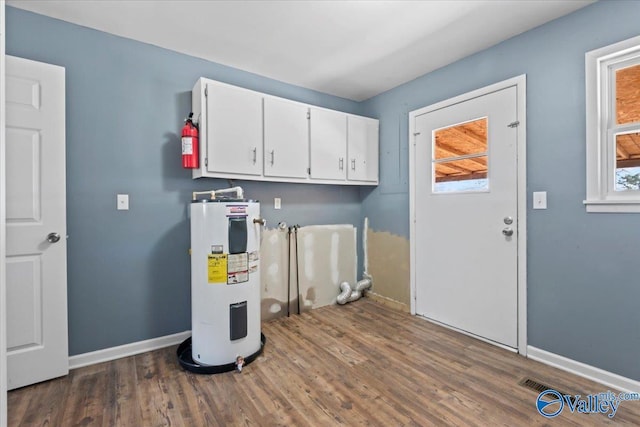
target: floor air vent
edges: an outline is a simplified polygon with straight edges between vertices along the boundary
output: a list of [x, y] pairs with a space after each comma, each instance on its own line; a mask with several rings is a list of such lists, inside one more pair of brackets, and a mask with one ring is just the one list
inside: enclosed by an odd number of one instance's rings
[[[541, 393], [548, 390], [553, 390], [559, 393], [564, 396], [569, 395], [570, 394], [553, 387], [544, 384], [534, 380], [530, 378], [523, 378], [518, 384], [522, 386]], [[576, 399], [573, 397], [568, 398], [573, 402]]]

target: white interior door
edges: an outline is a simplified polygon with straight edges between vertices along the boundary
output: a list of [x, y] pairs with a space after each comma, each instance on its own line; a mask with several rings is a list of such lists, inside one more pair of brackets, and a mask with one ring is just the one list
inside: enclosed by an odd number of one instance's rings
[[7, 296], [7, 344], [8, 390], [67, 374], [68, 368], [66, 241], [65, 158], [65, 71], [62, 67], [6, 56], [6, 213], [7, 247], [6, 270]]
[[415, 222], [415, 309], [417, 314], [503, 345], [516, 348], [518, 344], [518, 232], [517, 131], [513, 123], [517, 120], [516, 86], [507, 88], [415, 116], [414, 196]]

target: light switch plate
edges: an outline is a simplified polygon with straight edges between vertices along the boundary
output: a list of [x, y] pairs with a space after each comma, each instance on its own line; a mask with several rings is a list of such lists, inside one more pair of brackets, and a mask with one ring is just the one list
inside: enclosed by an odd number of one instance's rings
[[546, 191], [543, 191], [539, 192], [533, 192], [533, 209], [547, 209], [547, 193]]
[[117, 210], [129, 210], [129, 195], [127, 194], [117, 194]]
[[277, 197], [275, 198], [274, 199], [274, 209], [281, 209], [281, 198]]

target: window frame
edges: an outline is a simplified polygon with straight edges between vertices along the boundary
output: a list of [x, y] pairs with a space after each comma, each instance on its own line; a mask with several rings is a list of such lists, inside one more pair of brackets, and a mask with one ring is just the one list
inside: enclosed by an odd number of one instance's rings
[[640, 122], [618, 125], [616, 119], [615, 80], [615, 70], [640, 64], [640, 35], [611, 45], [587, 52], [585, 56], [586, 102], [586, 198], [584, 202], [587, 212], [603, 212], [640, 213], [640, 190], [616, 191], [614, 180], [616, 165], [616, 144], [615, 135], [623, 133], [640, 132]]

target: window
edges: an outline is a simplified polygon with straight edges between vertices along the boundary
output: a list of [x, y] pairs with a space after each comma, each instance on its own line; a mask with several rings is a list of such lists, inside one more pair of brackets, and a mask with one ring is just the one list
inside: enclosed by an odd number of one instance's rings
[[587, 185], [587, 197], [585, 203], [588, 212], [640, 212], [640, 36], [586, 53], [586, 79]]
[[433, 192], [436, 193], [488, 191], [489, 185], [487, 174], [488, 170], [487, 165], [487, 117], [476, 120], [444, 128], [438, 129], [433, 132]]

